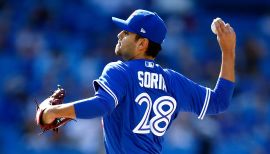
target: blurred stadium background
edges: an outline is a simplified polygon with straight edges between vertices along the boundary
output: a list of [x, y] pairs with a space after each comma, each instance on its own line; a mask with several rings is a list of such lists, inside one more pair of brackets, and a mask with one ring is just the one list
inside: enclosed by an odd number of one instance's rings
[[93, 96], [92, 80], [99, 76], [104, 66], [109, 62], [118, 60], [119, 57], [114, 56], [114, 47], [117, 41], [118, 28], [111, 23], [111, 16], [126, 18], [136, 9], [140, 8], [158, 12], [165, 21], [169, 30], [161, 52], [157, 60], [164, 67], [168, 67], [180, 72], [191, 79], [201, 84], [214, 88], [219, 71], [221, 57], [221, 53], [215, 37], [210, 30], [210, 24], [215, 17], [220, 17], [233, 26], [237, 34], [236, 66], [237, 82], [235, 91], [231, 105], [226, 112], [217, 116], [208, 116], [201, 122], [195, 115], [185, 113], [181, 114], [166, 134], [163, 153], [200, 154], [267, 154], [270, 150], [270, 54], [270, 0], [220, 0], [216, 1], [208, 0], [43, 0], [0, 0], [0, 124], [0, 154], [36, 153], [40, 154], [45, 153], [86, 154], [104, 153], [100, 118], [89, 120], [80, 120], [71, 123], [61, 129], [59, 135], [55, 136], [49, 133], [39, 136], [40, 129], [34, 124], [35, 106], [34, 99], [41, 101], [49, 95], [49, 91], [55, 89], [57, 84], [61, 84], [67, 91], [66, 102]]

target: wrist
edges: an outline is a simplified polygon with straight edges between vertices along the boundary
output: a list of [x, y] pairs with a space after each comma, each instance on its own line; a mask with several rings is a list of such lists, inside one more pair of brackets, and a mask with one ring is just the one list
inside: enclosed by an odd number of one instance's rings
[[222, 57], [225, 58], [234, 59], [235, 57], [235, 52], [233, 51], [225, 51], [227, 52], [222, 52]]
[[226, 50], [222, 50], [222, 56], [227, 57], [235, 57], [235, 49], [224, 49]]

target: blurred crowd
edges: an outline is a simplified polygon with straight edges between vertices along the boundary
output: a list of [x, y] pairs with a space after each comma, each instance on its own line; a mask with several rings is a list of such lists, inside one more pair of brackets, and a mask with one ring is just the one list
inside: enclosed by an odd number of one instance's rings
[[155, 11], [165, 20], [168, 29], [168, 33], [161, 52], [156, 61], [166, 68], [171, 68], [181, 73], [194, 81], [210, 88], [214, 88], [219, 73], [221, 58], [221, 53], [215, 35], [211, 32], [210, 25], [214, 18], [221, 17], [225, 22], [229, 22], [237, 34], [236, 65], [236, 87], [230, 107], [226, 112], [216, 116], [208, 116], [202, 121], [197, 119], [196, 115], [185, 113], [181, 113], [166, 134], [165, 139], [163, 153], [202, 154], [226, 154], [230, 153], [247, 154], [267, 154], [270, 150], [270, 19], [270, 2], [266, 0], [258, 0], [254, 2], [250, 0], [223, 0], [213, 3], [209, 0], [198, 1], [194, 0], [56, 0], [24, 0], [20, 1], [12, 0], [0, 0], [0, 153], [4, 154], [31, 153], [104, 153], [102, 133], [100, 118], [72, 122], [61, 128], [59, 134], [46, 133], [39, 135], [41, 131], [34, 122], [36, 106], [35, 101], [40, 102], [51, 94], [50, 91], [56, 89], [58, 83], [68, 92], [64, 101], [68, 102], [93, 96], [92, 81], [99, 77], [104, 66], [109, 62], [121, 59], [114, 55], [114, 48], [117, 41], [117, 35], [120, 30], [112, 24], [110, 17], [114, 16], [125, 19], [135, 10], [140, 8]]

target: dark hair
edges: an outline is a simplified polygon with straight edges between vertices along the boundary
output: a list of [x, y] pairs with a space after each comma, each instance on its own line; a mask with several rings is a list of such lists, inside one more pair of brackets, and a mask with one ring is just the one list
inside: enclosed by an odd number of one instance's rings
[[[151, 57], [155, 58], [162, 49], [161, 44], [156, 43], [148, 39], [149, 41], [148, 47], [145, 53], [147, 56], [151, 56]], [[145, 38], [139, 35], [137, 33], [135, 38], [136, 42], [138, 40], [141, 38]]]

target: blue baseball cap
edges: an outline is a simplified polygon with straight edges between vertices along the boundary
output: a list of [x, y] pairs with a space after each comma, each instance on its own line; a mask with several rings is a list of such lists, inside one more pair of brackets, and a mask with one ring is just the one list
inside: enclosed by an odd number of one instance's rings
[[119, 27], [124, 30], [135, 33], [152, 41], [156, 43], [160, 44], [164, 41], [167, 31], [164, 21], [159, 17], [157, 13], [139, 9], [135, 11], [127, 18], [129, 19], [125, 20], [114, 17], [112, 17], [112, 21]]

